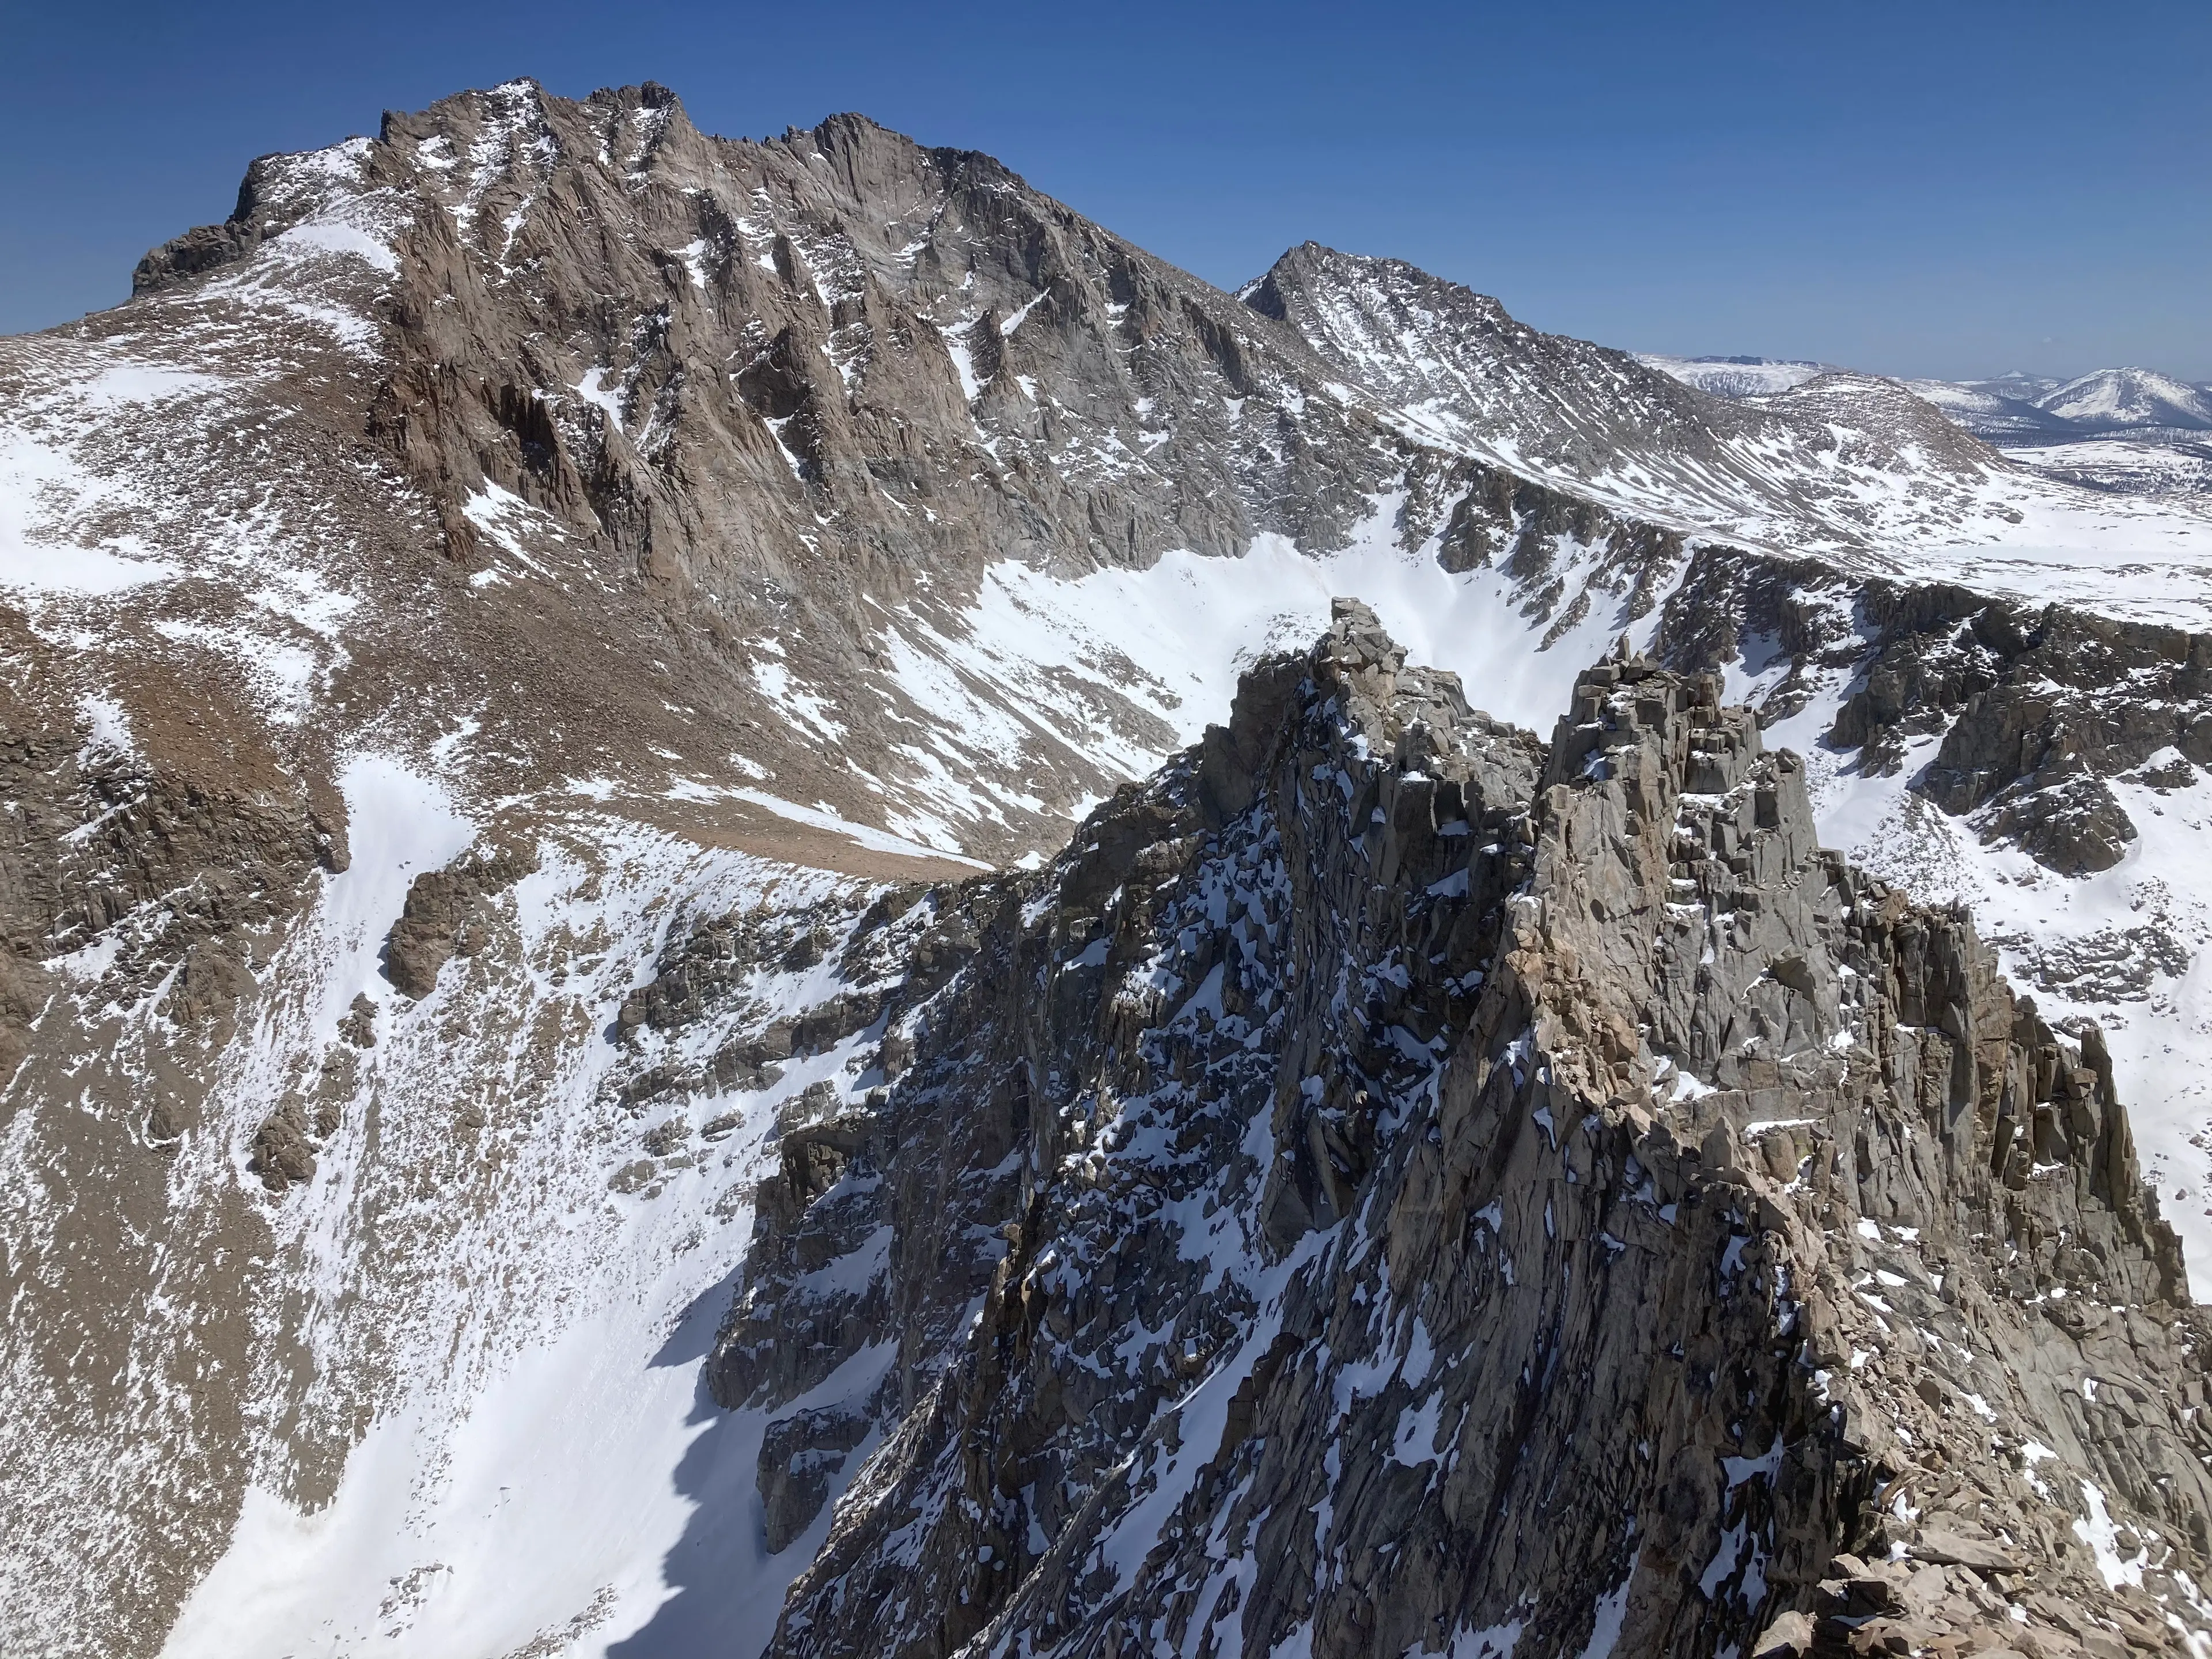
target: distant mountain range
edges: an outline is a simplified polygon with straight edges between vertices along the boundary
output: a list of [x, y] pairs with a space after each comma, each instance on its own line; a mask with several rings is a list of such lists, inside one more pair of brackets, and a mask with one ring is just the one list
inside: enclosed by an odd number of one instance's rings
[[[2212, 492], [2212, 383], [2194, 384], [2147, 368], [2125, 367], [2100, 369], [2069, 380], [2018, 373], [1971, 382], [1918, 379], [1899, 382], [1965, 430], [2046, 471], [2088, 487], [2130, 495], [2191, 495]], [[1738, 399], [1765, 398], [1840, 370], [1815, 362], [1743, 356], [1677, 357], [1643, 353], [1641, 362], [1714, 396]]]
[[[2080, 435], [2163, 428], [2195, 432], [2212, 430], [2212, 383], [2192, 384], [2154, 370], [2130, 367], [2099, 369], [2068, 380], [2017, 373], [1978, 380], [1908, 380], [1904, 383], [1978, 435], [1996, 439], [2025, 431]], [[1682, 357], [1638, 353], [1638, 361], [1713, 395], [1747, 398], [1778, 393], [1836, 368], [1812, 361], [1741, 356]]]

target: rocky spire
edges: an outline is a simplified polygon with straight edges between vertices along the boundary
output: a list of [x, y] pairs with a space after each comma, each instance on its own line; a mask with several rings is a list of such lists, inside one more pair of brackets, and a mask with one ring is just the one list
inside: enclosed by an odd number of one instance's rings
[[1364, 607], [1343, 603], [1317, 647], [1252, 670], [1226, 728], [1098, 811], [1051, 869], [974, 890], [981, 948], [949, 984], [894, 1024], [914, 1060], [863, 1119], [790, 1133], [787, 1170], [834, 1140], [841, 1175], [810, 1203], [769, 1207], [718, 1370], [729, 1399], [818, 1391], [828, 1368], [778, 1384], [742, 1358], [749, 1329], [838, 1328], [843, 1352], [893, 1341], [899, 1358], [872, 1394], [780, 1419], [763, 1455], [774, 1547], [798, 1535], [853, 1447], [883, 1436], [791, 1595], [774, 1650], [784, 1654], [1110, 1653], [1154, 1641], [1352, 1654], [1954, 1650], [2018, 1640], [2048, 1653], [2154, 1650], [2212, 1624], [2197, 1599], [2212, 1491], [2199, 1462], [2202, 1316], [2188, 1306], [2174, 1240], [2141, 1185], [2097, 1036], [2055, 1033], [2004, 982], [1964, 913], [1925, 909], [1816, 846], [1797, 757], [1765, 750], [1748, 712], [1720, 705], [1718, 683], [1620, 651], [1583, 676], [1548, 748], [1472, 710], [1449, 678], [1413, 668]]

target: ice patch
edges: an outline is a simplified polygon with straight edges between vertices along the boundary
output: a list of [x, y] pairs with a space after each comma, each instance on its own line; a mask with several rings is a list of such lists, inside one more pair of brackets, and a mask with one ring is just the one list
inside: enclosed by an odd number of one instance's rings
[[1048, 290], [1042, 290], [1029, 301], [1002, 320], [1000, 325], [1000, 337], [1011, 337], [1032, 311], [1048, 297]]
[[331, 878], [321, 903], [323, 933], [334, 950], [324, 1000], [327, 1033], [334, 1035], [338, 1018], [358, 993], [381, 989], [380, 955], [383, 941], [401, 914], [407, 890], [416, 874], [442, 868], [473, 842], [477, 827], [459, 812], [445, 787], [392, 756], [362, 752], [348, 760], [338, 778], [347, 811], [348, 869]]
[[1640, 1561], [1640, 1547], [1617, 1588], [1598, 1600], [1595, 1609], [1593, 1633], [1580, 1659], [1610, 1659], [1620, 1637], [1630, 1594]]
[[89, 545], [70, 539], [65, 527], [69, 520], [91, 505], [127, 507], [137, 498], [126, 485], [93, 477], [72, 456], [20, 428], [0, 430], [0, 586], [38, 596], [104, 597], [179, 576], [179, 566], [141, 552], [118, 536]]
[[623, 431], [624, 391], [609, 387], [605, 382], [613, 371], [605, 366], [594, 366], [570, 388], [583, 400], [601, 409], [615, 430]]
[[88, 726], [87, 740], [79, 751], [81, 762], [103, 755], [129, 757], [137, 753], [126, 713], [119, 703], [103, 696], [88, 695], [79, 698], [79, 708]]

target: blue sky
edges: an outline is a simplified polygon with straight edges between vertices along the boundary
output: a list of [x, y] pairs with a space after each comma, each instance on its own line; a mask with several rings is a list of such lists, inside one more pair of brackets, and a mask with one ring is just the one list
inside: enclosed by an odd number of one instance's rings
[[0, 2], [0, 331], [40, 327], [118, 301], [144, 247], [226, 212], [249, 158], [374, 131], [380, 112], [526, 73], [565, 95], [652, 77], [675, 88], [704, 130], [755, 137], [854, 108], [928, 143], [985, 149], [1080, 211], [1213, 282], [1233, 285], [1305, 238], [1410, 261], [1493, 295], [1535, 325], [1640, 349], [1811, 357], [1900, 374], [2067, 374], [2123, 362], [2212, 380], [2212, 4], [1972, 3], [1402, 5], [916, 5], [469, 3], [60, 5]]

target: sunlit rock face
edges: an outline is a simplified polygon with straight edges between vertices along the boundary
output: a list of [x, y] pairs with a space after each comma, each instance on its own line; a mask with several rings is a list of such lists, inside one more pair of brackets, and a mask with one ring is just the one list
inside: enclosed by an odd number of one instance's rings
[[[1849, 1638], [1971, 1647], [2109, 1628], [2155, 1646], [2203, 1639], [2196, 1584], [2212, 1493], [2197, 1459], [2202, 1316], [2189, 1303], [2178, 1243], [2144, 1188], [2101, 1040], [2056, 1034], [2004, 981], [1964, 912], [1926, 908], [1817, 845], [1799, 757], [1764, 748], [1749, 710], [1720, 706], [1718, 682], [1624, 654], [1585, 674], [1549, 745], [1490, 720], [1348, 602], [1318, 648], [1255, 668], [1226, 728], [1093, 814], [1053, 867], [996, 887], [975, 959], [899, 1028], [912, 1065], [854, 1117], [786, 1139], [785, 1172], [835, 1164], [807, 1208], [767, 1211], [712, 1365], [728, 1403], [769, 1404], [816, 1383], [769, 1372], [799, 1328], [895, 1354], [866, 1398], [779, 1418], [760, 1476], [773, 1509], [811, 1468], [876, 1443], [787, 1601], [771, 1650], [795, 1654], [1176, 1651], [1846, 1651]], [[2096, 1518], [2115, 1492], [2160, 1534], [2121, 1555]]]

